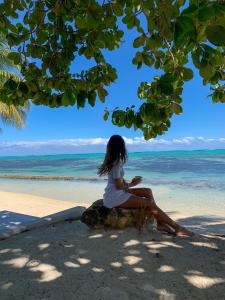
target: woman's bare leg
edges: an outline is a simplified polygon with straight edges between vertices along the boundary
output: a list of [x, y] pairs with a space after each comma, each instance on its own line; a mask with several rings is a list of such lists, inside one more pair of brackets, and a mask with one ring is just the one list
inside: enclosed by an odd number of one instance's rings
[[156, 220], [168, 225], [174, 229], [176, 234], [179, 235], [191, 235], [191, 233], [187, 230], [178, 224], [174, 221], [159, 208], [155, 203], [155, 202], [150, 199], [148, 199], [133, 195], [124, 203], [119, 206], [119, 207], [124, 208], [141, 208], [148, 209], [151, 214], [156, 218]]
[[[129, 189], [129, 192], [136, 196], [143, 197], [150, 201], [155, 203], [155, 200], [151, 189], [149, 188], [133, 188]], [[170, 226], [166, 224], [159, 220], [155, 220], [157, 221], [157, 229], [160, 231], [166, 232], [172, 234], [175, 232], [170, 228]]]

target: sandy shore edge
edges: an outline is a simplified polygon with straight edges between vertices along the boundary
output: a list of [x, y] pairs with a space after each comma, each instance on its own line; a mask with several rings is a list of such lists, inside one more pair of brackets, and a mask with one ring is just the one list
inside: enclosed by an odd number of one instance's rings
[[16, 213], [21, 214], [27, 215], [35, 217], [44, 217], [64, 210], [72, 208], [76, 206], [86, 206], [80, 203], [76, 202], [70, 202], [58, 200], [27, 194], [0, 191], [0, 211], [8, 211]]
[[[90, 205], [86, 204], [78, 202], [70, 202], [47, 198], [34, 195], [19, 193], [8, 192], [0, 190], [0, 211], [1, 215], [5, 212], [9, 212], [16, 217], [27, 218], [41, 218], [58, 213], [77, 207], [86, 207]], [[172, 218], [187, 227], [191, 230], [196, 230], [200, 232], [208, 232], [221, 234], [225, 234], [225, 217], [219, 216], [215, 216], [199, 215], [195, 213], [189, 214], [183, 214], [177, 211], [169, 213]]]

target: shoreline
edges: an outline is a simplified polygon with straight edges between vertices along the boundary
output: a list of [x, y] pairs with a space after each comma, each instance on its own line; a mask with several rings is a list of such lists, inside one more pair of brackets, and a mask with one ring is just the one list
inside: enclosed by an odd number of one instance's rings
[[[4, 191], [0, 190], [0, 210], [2, 214], [8, 212], [14, 214], [16, 219], [17, 216], [26, 218], [33, 217], [45, 217], [49, 215], [69, 209], [78, 206], [88, 207], [91, 203], [79, 201], [67, 201], [51, 198], [28, 194], [23, 193], [13, 192]], [[164, 211], [176, 221], [178, 221], [181, 225], [186, 226], [191, 230], [201, 232], [201, 233], [208, 232], [221, 234], [225, 234], [225, 217], [217, 215], [211, 214], [201, 214], [197, 211], [191, 211], [183, 213], [178, 210], [169, 210], [168, 207]]]
[[71, 202], [59, 200], [38, 196], [27, 194], [10, 192], [0, 191], [0, 211], [8, 211], [14, 213], [19, 214], [36, 217], [44, 217], [49, 215], [55, 213], [80, 205], [80, 203], [75, 202]]

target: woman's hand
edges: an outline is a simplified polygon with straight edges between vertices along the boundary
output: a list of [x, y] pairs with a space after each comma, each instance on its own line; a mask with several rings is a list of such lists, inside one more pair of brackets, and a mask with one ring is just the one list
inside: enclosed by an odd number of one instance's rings
[[142, 177], [140, 176], [135, 176], [132, 180], [130, 184], [130, 186], [135, 186], [141, 183], [142, 179]]

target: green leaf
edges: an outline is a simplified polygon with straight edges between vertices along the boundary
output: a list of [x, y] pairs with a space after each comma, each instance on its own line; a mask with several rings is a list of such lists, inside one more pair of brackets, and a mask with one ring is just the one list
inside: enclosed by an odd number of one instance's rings
[[7, 58], [13, 61], [15, 65], [18, 65], [20, 62], [20, 58], [21, 60], [20, 55], [20, 54], [16, 52], [10, 52], [7, 57], [9, 57]]
[[112, 123], [117, 126], [121, 127], [124, 126], [125, 118], [125, 113], [121, 110], [115, 110], [112, 115]]
[[88, 92], [88, 103], [93, 107], [94, 107], [96, 99], [96, 92], [94, 91], [90, 91], [92, 92]]
[[38, 88], [36, 82], [29, 81], [28, 83], [27, 81], [28, 88], [33, 92], [37, 92]]
[[202, 50], [198, 49], [192, 52], [192, 58], [193, 64], [194, 64], [196, 68], [200, 68], [201, 65], [200, 60], [201, 51]]
[[106, 109], [105, 108], [103, 117], [104, 121], [107, 121], [109, 116], [109, 111]]
[[209, 20], [213, 17], [215, 16], [215, 11], [213, 6], [209, 6], [211, 7], [204, 7], [199, 10], [198, 15], [198, 19], [202, 22], [208, 21]]
[[182, 15], [187, 15], [192, 14], [198, 11], [198, 6], [194, 4], [191, 5], [182, 11]]
[[128, 109], [126, 113], [125, 114], [125, 125], [127, 128], [131, 128], [135, 120], [134, 111], [132, 109]]
[[18, 86], [19, 91], [23, 94], [27, 94], [29, 90], [27, 84], [23, 82], [20, 82]]
[[183, 78], [183, 80], [188, 81], [192, 79], [194, 75], [193, 71], [189, 68], [184, 68], [186, 67], [182, 68]]
[[103, 88], [98, 88], [98, 95], [101, 102], [105, 102], [105, 98], [108, 94], [108, 92]]
[[166, 95], [171, 95], [173, 92], [173, 85], [174, 77], [170, 74], [165, 74], [161, 76], [159, 82], [158, 82], [161, 92], [162, 93]]
[[136, 65], [141, 64], [142, 66], [143, 58], [142, 53], [141, 52], [137, 52], [135, 56], [132, 61], [132, 63]]
[[136, 18], [138, 17], [128, 15], [126, 16], [122, 19], [123, 23], [125, 23], [126, 24], [128, 29], [131, 29], [136, 26], [137, 27], [139, 27], [140, 23], [139, 19]]
[[140, 109], [140, 116], [143, 122], [147, 124], [150, 124], [152, 120], [152, 116], [153, 116], [155, 110], [155, 106], [149, 103], [143, 103], [140, 108], [139, 111]]
[[186, 0], [177, 0], [177, 2], [179, 6], [183, 6], [185, 4]]
[[152, 66], [153, 65], [155, 61], [153, 57], [148, 55], [144, 55], [144, 61], [145, 65], [150, 66]]
[[174, 42], [176, 47], [178, 48], [188, 45], [190, 39], [195, 40], [196, 38], [196, 30], [195, 25], [193, 21], [190, 17], [184, 16], [180, 16], [179, 18], [178, 16], [176, 23], [175, 22], [174, 38]]
[[121, 5], [117, 3], [116, 3], [112, 5], [113, 9], [114, 12], [116, 16], [122, 16], [123, 14], [123, 9], [122, 5]]
[[209, 25], [206, 29], [206, 35], [209, 41], [213, 44], [217, 46], [225, 46], [225, 27], [224, 27], [220, 25]]
[[171, 108], [172, 112], [173, 112], [178, 115], [183, 112], [183, 111], [182, 107], [178, 104], [174, 102], [171, 103]]
[[81, 108], [83, 108], [85, 106], [86, 94], [86, 93], [82, 91], [78, 93], [77, 98], [77, 105], [78, 109]]
[[161, 45], [162, 47], [162, 40], [160, 36], [158, 35], [151, 35], [151, 37], [146, 39], [146, 47], [151, 50], [155, 51], [158, 47], [159, 49]]
[[134, 117], [134, 130], [136, 130], [142, 128], [143, 122], [141, 117], [140, 112], [137, 112]]
[[145, 43], [145, 36], [142, 35], [142, 36], [135, 38], [135, 39], [133, 43], [133, 47], [136, 48], [137, 48], [144, 45]]
[[210, 77], [211, 79], [214, 75], [216, 70], [215, 70], [214, 66], [213, 66], [209, 63], [204, 63], [203, 65], [202, 63], [199, 71], [201, 76], [205, 79], [210, 80]]
[[63, 106], [67, 106], [70, 105], [70, 101], [68, 93], [65, 92], [62, 97], [62, 100], [61, 101]]
[[148, 30], [151, 34], [153, 32], [156, 26], [155, 22], [152, 17], [151, 15], [148, 19]]

